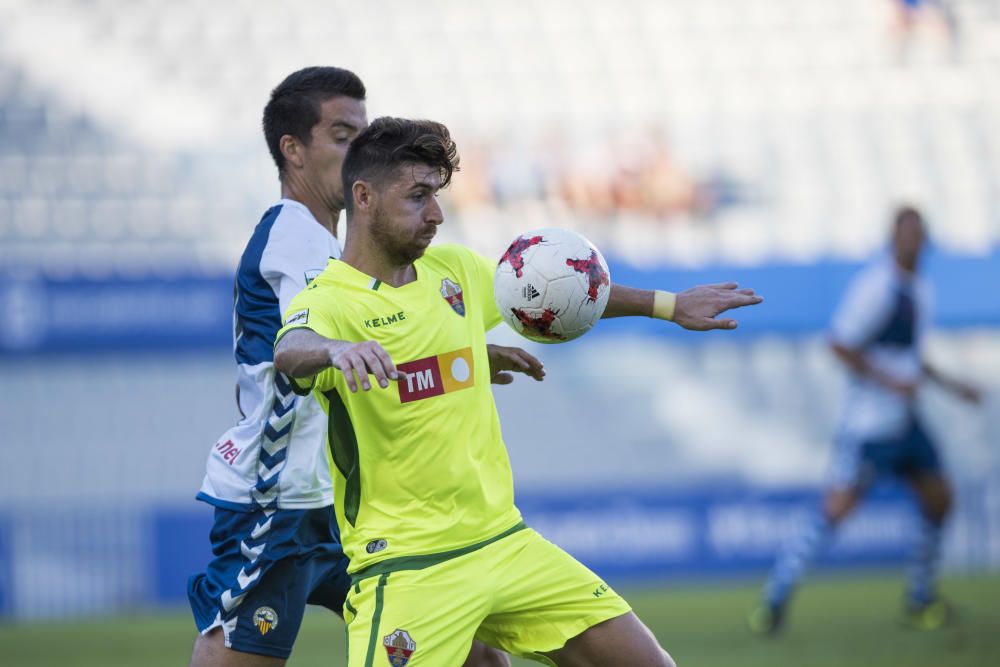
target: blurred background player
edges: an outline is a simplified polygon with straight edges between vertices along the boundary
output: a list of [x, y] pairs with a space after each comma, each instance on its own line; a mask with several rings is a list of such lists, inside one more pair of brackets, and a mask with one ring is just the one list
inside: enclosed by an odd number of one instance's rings
[[915, 627], [933, 630], [948, 621], [949, 610], [935, 589], [942, 528], [952, 506], [952, 489], [944, 474], [939, 455], [918, 414], [917, 390], [923, 379], [930, 379], [967, 402], [979, 403], [980, 397], [977, 389], [948, 377], [924, 360], [922, 349], [931, 311], [928, 284], [917, 274], [927, 232], [920, 212], [905, 206], [896, 212], [891, 235], [890, 253], [861, 272], [851, 283], [832, 321], [831, 349], [849, 373], [849, 387], [837, 437], [831, 481], [820, 510], [779, 556], [763, 592], [762, 604], [751, 612], [748, 620], [752, 631], [761, 634], [772, 634], [782, 625], [793, 590], [809, 564], [828, 547], [838, 527], [878, 479], [890, 476], [904, 481], [916, 495], [921, 520], [908, 574], [904, 619]]
[[[282, 199], [266, 212], [245, 248], [236, 276], [234, 316], [235, 354], [238, 366], [237, 403], [243, 419], [221, 437], [211, 451], [199, 499], [216, 507], [211, 539], [215, 557], [204, 572], [189, 580], [189, 598], [199, 632], [191, 665], [281, 665], [289, 655], [308, 603], [322, 605], [341, 615], [349, 580], [333, 508], [333, 496], [325, 448], [327, 428], [326, 416], [312, 397], [296, 397], [285, 379], [274, 371], [272, 347], [283, 309], [331, 259], [341, 256], [336, 227], [343, 204], [340, 169], [350, 141], [367, 125], [364, 84], [353, 72], [333, 67], [310, 67], [292, 73], [274, 90], [264, 111], [263, 128], [268, 147], [279, 172]], [[477, 646], [494, 661], [485, 664], [508, 664], [503, 654]]]

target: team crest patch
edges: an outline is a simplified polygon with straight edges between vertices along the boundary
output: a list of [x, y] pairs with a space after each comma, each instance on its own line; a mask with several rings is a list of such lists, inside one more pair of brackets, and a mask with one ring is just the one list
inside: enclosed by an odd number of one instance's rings
[[442, 281], [440, 291], [442, 296], [457, 314], [463, 317], [465, 316], [465, 308], [462, 290], [460, 285], [445, 277]]
[[267, 634], [271, 630], [277, 627], [278, 623], [278, 615], [271, 607], [260, 607], [253, 613], [253, 622], [260, 632], [262, 636]]
[[393, 667], [405, 667], [409, 661], [412, 654], [416, 648], [416, 643], [406, 630], [396, 629], [393, 633], [383, 638], [383, 642], [386, 649], [389, 663]]

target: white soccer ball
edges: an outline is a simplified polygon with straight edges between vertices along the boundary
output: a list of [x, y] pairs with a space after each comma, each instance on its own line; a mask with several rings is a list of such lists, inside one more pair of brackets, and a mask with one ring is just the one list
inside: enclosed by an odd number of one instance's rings
[[603, 314], [610, 294], [610, 274], [605, 260], [596, 247], [580, 234], [559, 228], [543, 228], [520, 235], [510, 245], [498, 263], [494, 281], [494, 297], [500, 313], [513, 329], [530, 340], [545, 343], [561, 343], [577, 338], [590, 330]]

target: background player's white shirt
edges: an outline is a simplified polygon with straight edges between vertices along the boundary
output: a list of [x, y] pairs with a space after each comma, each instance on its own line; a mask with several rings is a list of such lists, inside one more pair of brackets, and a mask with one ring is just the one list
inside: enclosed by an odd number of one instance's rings
[[[860, 350], [871, 365], [904, 382], [917, 382], [922, 374], [922, 345], [930, 317], [931, 299], [929, 286], [918, 276], [908, 274], [900, 269], [891, 256], [885, 256], [861, 271], [852, 281], [833, 318], [831, 336], [832, 341], [849, 348]], [[851, 372], [841, 415], [841, 434], [853, 439], [879, 439], [901, 434], [908, 424], [914, 407], [913, 401], [887, 389], [873, 380]]]
[[294, 296], [325, 268], [329, 258], [341, 256], [338, 240], [320, 224], [303, 204], [285, 198], [265, 213], [244, 250], [236, 276], [234, 312], [234, 350], [238, 366], [238, 405], [244, 418], [217, 440], [209, 455], [206, 474], [198, 498], [211, 504], [232, 509], [277, 508], [286, 509], [306, 509], [332, 505], [333, 497], [326, 451], [326, 416], [313, 396], [298, 397], [284, 378], [273, 369], [273, 345], [285, 311]]

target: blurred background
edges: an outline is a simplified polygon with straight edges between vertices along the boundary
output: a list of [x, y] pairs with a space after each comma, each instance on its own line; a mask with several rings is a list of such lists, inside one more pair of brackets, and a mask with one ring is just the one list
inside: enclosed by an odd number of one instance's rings
[[[0, 452], [6, 465], [0, 490], [0, 647], [19, 664], [47, 664], [23, 646], [97, 617], [113, 619], [82, 634], [121, 633], [155, 616], [171, 627], [171, 665], [186, 661], [194, 628], [186, 614], [185, 578], [207, 563], [210, 507], [194, 502], [210, 446], [237, 419], [231, 339], [232, 279], [240, 252], [263, 211], [280, 196], [277, 177], [261, 134], [260, 115], [270, 90], [290, 72], [313, 63], [348, 67], [366, 81], [369, 114], [429, 117], [449, 125], [458, 143], [463, 168], [443, 197], [447, 219], [439, 235], [498, 258], [514, 235], [540, 226], [580, 230], [604, 251], [615, 282], [677, 290], [705, 281], [736, 280], [765, 294], [766, 304], [741, 314], [738, 332], [689, 334], [661, 322], [610, 321], [572, 345], [539, 347], [498, 328], [493, 341], [522, 345], [543, 359], [550, 373], [542, 386], [523, 381], [495, 389], [522, 509], [530, 523], [622, 588], [642, 588], [641, 604], [677, 625], [707, 598], [703, 619], [734, 632], [776, 550], [819, 495], [844, 378], [824, 339], [831, 312], [852, 273], [885, 249], [892, 209], [909, 202], [926, 213], [933, 246], [924, 266], [939, 303], [929, 359], [986, 389], [985, 405], [972, 409], [929, 387], [920, 395], [957, 487], [958, 505], [946, 539], [945, 565], [972, 609], [960, 647], [919, 643], [914, 656], [973, 656], [1000, 619], [1000, 350], [1000, 0], [551, 0], [380, 2], [225, 0], [0, 0]], [[845, 637], [858, 637], [848, 621], [872, 589], [898, 603], [898, 574], [914, 518], [905, 492], [889, 485], [847, 524], [824, 567], [860, 588], [845, 604]], [[721, 631], [688, 650], [693, 663], [732, 664], [753, 652]], [[343, 632], [324, 616], [318, 642]], [[90, 664], [80, 649], [59, 664]], [[834, 607], [817, 601], [817, 620]], [[764, 652], [761, 664], [787, 664]]]

